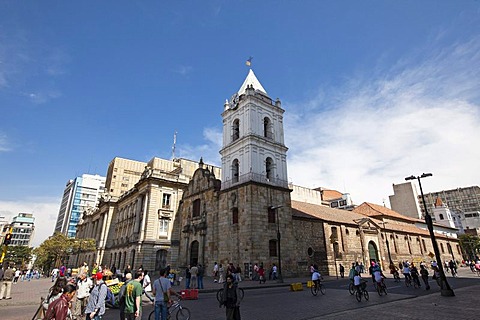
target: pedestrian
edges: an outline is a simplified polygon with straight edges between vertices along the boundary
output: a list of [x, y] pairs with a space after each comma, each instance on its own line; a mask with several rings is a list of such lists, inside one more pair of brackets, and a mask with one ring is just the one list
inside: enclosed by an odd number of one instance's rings
[[135, 273], [135, 279], [131, 281], [127, 284], [125, 295], [125, 309], [124, 307], [125, 320], [130, 320], [141, 319], [141, 308], [142, 296], [143, 290], [141, 282], [144, 276], [143, 271], [137, 270]]
[[423, 281], [426, 287], [426, 290], [430, 290], [430, 286], [428, 282], [429, 273], [427, 269], [426, 269], [424, 265], [420, 265], [420, 273]]
[[236, 280], [237, 282], [241, 282], [242, 281], [241, 274], [242, 270], [241, 269], [239, 264], [235, 270]]
[[153, 301], [154, 297], [153, 295], [152, 297], [152, 286], [151, 279], [149, 275], [147, 270], [145, 270], [142, 284], [145, 294], [149, 300]]
[[240, 303], [241, 301], [240, 296], [240, 292], [237, 284], [234, 280], [234, 275], [229, 274], [226, 279], [226, 283], [224, 284], [223, 291], [223, 300], [220, 304], [226, 307], [226, 320], [241, 320], [240, 313]]
[[97, 272], [94, 276], [95, 281], [95, 285], [92, 290], [90, 294], [89, 300], [87, 306], [85, 310], [86, 318], [87, 320], [94, 319], [94, 320], [101, 319], [105, 312], [105, 300], [107, 296], [107, 287], [103, 280], [103, 275], [101, 272]]
[[81, 273], [78, 278], [77, 283], [77, 292], [75, 301], [74, 305], [74, 309], [73, 316], [78, 319], [85, 318], [85, 309], [88, 303], [88, 299], [90, 295], [90, 291], [93, 286], [93, 282], [85, 273]]
[[253, 275], [252, 280], [257, 281], [259, 280], [259, 274], [258, 276], [259, 267], [257, 263], [255, 263], [253, 269]]
[[218, 283], [224, 283], [225, 281], [225, 272], [223, 267], [222, 264], [219, 264], [219, 278]]
[[277, 268], [276, 264], [273, 264], [272, 269], [272, 280], [276, 280], [278, 276], [277, 273]]
[[185, 270], [186, 287], [186, 289], [190, 289], [191, 274], [190, 271], [190, 265], [188, 265]]
[[171, 300], [171, 295], [173, 294], [181, 298], [181, 295], [172, 290], [171, 283], [166, 277], [166, 269], [161, 269], [160, 272], [160, 277], [155, 281], [153, 285], [153, 289], [152, 293], [154, 294], [155, 298], [155, 308], [154, 306], [155, 314], [155, 320], [166, 320], [168, 315], [168, 305]]
[[44, 320], [66, 320], [68, 316], [69, 310], [69, 305], [71, 300], [74, 296], [76, 291], [76, 287], [72, 284], [67, 284], [64, 289], [64, 291], [60, 297], [50, 304], [46, 312], [46, 316], [45, 316]]
[[214, 282], [218, 282], [219, 272], [219, 266], [217, 262], [214, 262], [213, 272], [212, 275], [213, 273]]
[[123, 278], [124, 282], [126, 279], [126, 274], [128, 273], [132, 273], [131, 268], [132, 267], [128, 264], [126, 268], [124, 269]]
[[126, 289], [128, 284], [132, 279], [132, 274], [128, 272], [125, 276], [125, 281], [120, 290], [117, 296], [118, 304], [120, 312], [120, 320], [125, 320], [125, 299]]
[[204, 289], [203, 282], [204, 272], [204, 268], [200, 263], [197, 268], [198, 268], [197, 281], [198, 285], [198, 289]]
[[59, 298], [60, 298], [63, 293], [63, 291], [67, 284], [67, 279], [64, 277], [58, 277], [56, 280], [54, 285], [50, 288], [46, 298], [43, 300], [42, 305], [44, 311], [46, 312], [48, 308], [51, 303]]
[[260, 266], [258, 270], [259, 281], [260, 285], [263, 281], [264, 284], [266, 281], [265, 275], [265, 271], [263, 265], [264, 264], [260, 264]]
[[198, 275], [198, 267], [194, 264], [190, 269], [190, 287], [193, 289], [197, 289], [198, 287], [197, 279]]
[[3, 275], [3, 279], [1, 283], [0, 296], [0, 300], [4, 298], [7, 299], [11, 299], [11, 289], [14, 276], [14, 272], [12, 268], [8, 265], [6, 270], [5, 270]]
[[340, 274], [341, 278], [344, 278], [345, 269], [343, 265], [341, 263], [339, 266]]

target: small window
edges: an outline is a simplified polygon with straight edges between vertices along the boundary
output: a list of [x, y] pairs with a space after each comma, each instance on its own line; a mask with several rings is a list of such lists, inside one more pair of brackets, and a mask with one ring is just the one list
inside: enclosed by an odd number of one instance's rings
[[238, 224], [238, 207], [237, 209], [236, 207], [232, 209], [232, 223], [234, 224]]
[[274, 223], [276, 222], [276, 218], [275, 213], [276, 215], [275, 209], [274, 209], [270, 207], [268, 207], [268, 223]]
[[195, 217], [199, 217], [200, 215], [200, 199], [197, 199], [193, 201], [193, 211], [192, 216]]
[[160, 219], [159, 222], [159, 233], [160, 235], [164, 235], [168, 233], [169, 220], [167, 219]]
[[330, 206], [332, 207], [330, 208], [337, 208], [338, 206], [338, 201], [333, 201], [335, 202], [331, 202]]
[[170, 205], [171, 195], [172, 194], [164, 193], [162, 197], [162, 208], [165, 209], [170, 209]]
[[307, 249], [307, 253], [309, 257], [312, 257], [314, 253], [314, 252], [313, 248], [310, 247]]
[[277, 241], [275, 240], [269, 240], [269, 256], [274, 257], [278, 256], [277, 255]]
[[445, 253], [444, 247], [443, 243], [440, 243], [441, 248], [441, 252], [444, 253]]
[[240, 123], [239, 119], [235, 119], [233, 123], [232, 141], [239, 139], [240, 133]]
[[341, 200], [339, 204], [341, 206], [346, 206], [347, 205], [347, 201], [345, 200]]
[[440, 220], [444, 220], [444, 218], [443, 214], [439, 214], [439, 216]]
[[234, 183], [239, 182], [239, 161], [236, 159], [235, 159], [232, 164], [232, 180]]

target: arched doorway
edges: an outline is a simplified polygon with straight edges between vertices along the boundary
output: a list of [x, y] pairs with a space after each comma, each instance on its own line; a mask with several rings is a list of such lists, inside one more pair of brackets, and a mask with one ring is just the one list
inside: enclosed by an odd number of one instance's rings
[[376, 245], [373, 241], [369, 241], [368, 245], [368, 249], [370, 260], [371, 261], [379, 262], [378, 250]]
[[199, 247], [199, 243], [198, 241], [194, 241], [191, 243], [190, 256], [190, 265], [194, 265], [198, 264]]
[[156, 252], [155, 271], [158, 271], [166, 267], [167, 257], [167, 250], [161, 249]]

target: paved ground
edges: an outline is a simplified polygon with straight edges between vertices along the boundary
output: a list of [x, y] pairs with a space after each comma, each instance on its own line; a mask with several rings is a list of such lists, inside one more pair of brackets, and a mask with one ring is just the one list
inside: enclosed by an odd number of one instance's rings
[[[329, 291], [326, 296], [317, 300], [328, 304], [322, 306], [321, 319], [344, 319], [344, 318], [369, 319], [374, 315], [376, 319], [438, 319], [453, 318], [472, 319], [477, 318], [478, 308], [477, 301], [480, 294], [480, 278], [464, 268], [459, 271], [460, 278], [451, 280], [455, 285], [455, 297], [441, 297], [436, 287], [429, 292], [420, 289], [409, 292], [414, 294], [405, 294], [401, 284], [395, 289], [392, 285], [392, 292], [386, 299], [374, 297], [367, 303], [358, 304], [345, 293], [345, 279], [337, 280], [333, 277], [327, 277], [325, 282]], [[12, 300], [0, 300], [0, 319], [13, 320], [24, 320], [31, 319], [39, 305], [40, 297], [46, 295], [52, 283], [49, 279], [41, 279], [28, 282], [20, 282], [12, 287]], [[269, 295], [284, 295], [289, 302], [289, 294], [285, 287], [294, 282], [307, 282], [305, 278], [288, 279], [282, 284], [271, 281], [261, 285], [252, 281], [244, 281], [240, 284], [246, 291], [249, 298], [262, 299], [268, 299]], [[200, 291], [200, 295], [211, 300], [212, 306], [216, 308], [216, 314], [223, 314], [215, 304], [214, 294], [222, 285], [213, 282], [211, 278], [205, 278], [205, 289]], [[194, 310], [193, 319], [215, 319], [201, 312], [202, 307], [200, 301], [185, 301]], [[341, 305], [341, 302], [331, 302], [334, 296], [333, 289], [341, 293], [341, 299], [347, 302], [342, 311], [332, 307], [327, 303]], [[320, 319], [309, 315], [302, 316], [298, 314], [290, 314], [289, 319]], [[279, 312], [280, 308], [270, 307], [264, 311], [269, 313], [269, 319], [275, 319], [274, 312]], [[119, 310], [108, 310], [105, 318], [117, 319], [116, 315]], [[303, 299], [311, 298], [311, 294], [307, 290], [297, 296]], [[244, 319], [254, 319], [248, 312], [243, 312]], [[146, 303], [146, 310], [152, 307]], [[180, 290], [180, 286], [174, 288]], [[256, 319], [260, 319], [257, 314]]]

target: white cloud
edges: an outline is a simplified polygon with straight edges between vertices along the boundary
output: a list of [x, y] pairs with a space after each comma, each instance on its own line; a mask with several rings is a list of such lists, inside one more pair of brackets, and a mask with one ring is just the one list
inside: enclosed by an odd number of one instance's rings
[[180, 157], [192, 160], [199, 160], [202, 156], [204, 163], [212, 164], [216, 166], [221, 166], [219, 151], [222, 146], [222, 132], [217, 128], [204, 128], [203, 136], [206, 141], [205, 143], [200, 145], [194, 146], [187, 144], [178, 146], [178, 157]]
[[27, 198], [22, 201], [0, 201], [0, 216], [4, 216], [8, 222], [11, 222], [13, 217], [18, 215], [18, 213], [32, 213], [35, 218], [35, 226], [34, 237], [31, 245], [35, 247], [39, 246], [43, 241], [53, 234], [55, 226], [61, 199], [51, 198]]
[[0, 133], [0, 152], [7, 152], [11, 150], [9, 146], [9, 142], [7, 136], [4, 134]]
[[298, 103], [287, 105], [285, 137], [287, 145], [290, 149], [288, 155], [288, 170], [293, 183], [309, 187], [322, 186], [350, 193], [357, 205], [364, 201], [379, 203], [393, 193], [391, 183], [401, 183], [406, 176], [430, 171], [435, 175], [423, 184], [425, 192], [443, 190], [463, 186], [479, 185], [480, 175], [478, 170], [480, 129], [480, 36], [468, 41], [441, 48], [429, 46], [428, 54], [407, 57], [389, 70], [374, 70], [371, 75], [352, 78], [341, 88], [330, 89], [322, 88], [318, 95], [302, 106]]
[[179, 74], [183, 76], [186, 76], [190, 74], [193, 70], [194, 69], [190, 66], [186, 66], [182, 65], [178, 67], [174, 70], [174, 72]]

